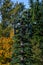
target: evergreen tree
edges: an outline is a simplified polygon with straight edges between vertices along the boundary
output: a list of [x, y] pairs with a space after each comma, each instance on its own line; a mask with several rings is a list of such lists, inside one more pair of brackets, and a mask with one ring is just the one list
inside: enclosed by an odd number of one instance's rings
[[0, 30], [0, 37], [2, 33], [1, 33], [4, 28], [3, 34], [4, 33], [8, 32], [6, 33], [9, 35], [8, 31], [9, 32], [11, 28], [12, 27], [8, 25], [11, 23], [14, 25], [14, 37], [13, 40], [14, 38], [14, 43], [12, 49], [12, 58], [10, 62], [11, 62], [11, 65], [17, 65], [15, 64], [20, 65], [43, 65], [43, 0], [40, 2], [38, 1], [40, 0], [36, 0], [34, 3], [34, 0], [30, 0], [30, 9], [26, 9], [26, 10], [25, 12], [24, 5], [22, 3], [18, 3], [18, 1], [12, 8], [12, 4], [10, 0], [3, 0], [3, 4], [1, 9], [2, 21], [2, 27], [0, 23], [0, 28], [3, 28], [1, 29]]
[[31, 59], [30, 61], [31, 57], [31, 52], [32, 54], [31, 47], [31, 41], [30, 41], [32, 37], [31, 34], [32, 36], [32, 26], [30, 22], [29, 23], [28, 15], [29, 17], [28, 12], [29, 11], [24, 11], [22, 14], [21, 19], [20, 17], [14, 28], [15, 29], [14, 32], [15, 32], [14, 41], [13, 49], [12, 60], [11, 65], [17, 64], [20, 65], [27, 65], [31, 63]]
[[[3, 4], [1, 8], [2, 22], [1, 20], [2, 26], [3, 27], [0, 26], [1, 29], [2, 27], [2, 31], [0, 28], [0, 34], [2, 34], [2, 38], [4, 36], [5, 37], [9, 37], [10, 35], [10, 31], [12, 28], [12, 22], [18, 21], [17, 20], [18, 16], [21, 11], [22, 11], [23, 7], [24, 6], [20, 3], [21, 4], [18, 3], [15, 7], [14, 4], [12, 8], [12, 2], [9, 0], [3, 0]], [[5, 61], [2, 61], [3, 64], [6, 64], [7, 62], [11, 62], [11, 58], [5, 58]], [[4, 55], [3, 58], [4, 60]]]
[[[1, 11], [0, 9], [1, 15], [1, 19], [2, 17], [1, 24], [2, 22], [2, 27], [3, 33], [2, 31], [2, 36], [9, 37], [10, 36], [10, 32], [9, 32], [11, 28], [10, 27], [10, 26], [8, 26], [10, 22], [11, 16], [10, 14], [9, 16], [9, 12], [12, 8], [12, 2], [9, 0], [3, 0], [2, 2], [3, 4], [1, 6]], [[9, 31], [8, 32], [8, 27], [9, 27]], [[7, 30], [6, 31], [6, 29], [7, 29]]]
[[2, 17], [3, 29], [5, 29], [8, 25], [10, 21], [11, 17], [9, 14], [9, 12], [12, 8], [12, 4], [10, 0], [3, 0], [3, 4], [1, 8], [1, 13]]
[[[42, 23], [43, 25], [41, 17], [43, 17], [43, 14], [41, 14], [42, 12], [43, 7], [41, 10], [42, 4], [38, 1], [40, 0], [37, 0], [33, 3], [34, 7], [33, 5], [33, 10], [31, 10], [35, 13], [33, 14], [35, 15], [31, 14], [32, 16], [31, 22], [34, 22], [32, 23], [33, 27], [33, 34], [34, 32], [31, 42], [32, 40], [32, 46], [33, 44], [32, 48], [33, 46], [32, 50], [33, 54], [32, 59], [32, 64], [37, 65], [41, 65], [41, 62], [43, 65], [43, 62], [41, 60], [42, 58], [41, 57], [42, 55], [41, 54], [42, 50], [40, 49], [41, 45], [40, 47], [41, 43], [41, 42], [39, 41], [43, 39], [42, 35], [43, 37], [42, 30], [43, 32], [42, 27], [43, 29]], [[34, 16], [34, 20], [33, 18]], [[32, 8], [31, 7], [31, 9], [32, 9]], [[37, 51], [38, 51], [38, 52], [37, 53]]]
[[[43, 60], [42, 60], [43, 58], [42, 58], [42, 54], [43, 52], [42, 52], [43, 49], [42, 49], [43, 46], [42, 46], [42, 43], [43, 42], [42, 39], [43, 39], [41, 30], [43, 31], [42, 29], [43, 27], [42, 24], [41, 24], [43, 20], [40, 18], [43, 17], [43, 14], [41, 14], [42, 12], [40, 11], [42, 6], [43, 6], [41, 5], [42, 3], [40, 4], [39, 0], [36, 0], [35, 2], [33, 0], [30, 1], [30, 4], [31, 6], [30, 9], [29, 9], [28, 14], [27, 11], [24, 11], [20, 20], [18, 21], [18, 23], [16, 23], [16, 26], [14, 28], [15, 28], [15, 37], [14, 36], [15, 44], [13, 45], [13, 49], [14, 50], [12, 55], [12, 62], [11, 62], [12, 65], [14, 65], [14, 64], [18, 64], [18, 65], [41, 65], [41, 62], [43, 64]], [[42, 41], [42, 42], [39, 41]], [[24, 17], [22, 18], [22, 17]], [[40, 16], [41, 15], [41, 16]], [[41, 46], [40, 46], [41, 45]], [[42, 47], [41, 47], [42, 46]], [[40, 47], [41, 47], [41, 48]], [[15, 60], [14, 60], [15, 59]]]

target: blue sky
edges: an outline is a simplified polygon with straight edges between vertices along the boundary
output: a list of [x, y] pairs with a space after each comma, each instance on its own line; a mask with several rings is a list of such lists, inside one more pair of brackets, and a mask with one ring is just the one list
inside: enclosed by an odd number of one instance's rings
[[14, 3], [18, 1], [19, 2], [21, 2], [25, 4], [26, 8], [30, 7], [28, 5], [28, 3], [29, 5], [28, 0], [12, 0]]
[[[14, 3], [18, 1], [19, 2], [23, 2], [25, 5], [27, 9], [29, 6], [29, 0], [10, 0], [14, 2]], [[38, 0], [40, 1], [42, 0]], [[34, 0], [34, 1], [35, 1], [36, 0]]]

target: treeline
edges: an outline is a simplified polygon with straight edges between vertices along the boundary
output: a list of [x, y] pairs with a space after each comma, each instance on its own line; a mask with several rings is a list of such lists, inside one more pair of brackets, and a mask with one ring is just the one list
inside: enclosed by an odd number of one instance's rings
[[[11, 38], [15, 41], [14, 42], [12, 45], [12, 54], [10, 58], [7, 58], [9, 59], [6, 61], [4, 61], [6, 65], [7, 62], [10, 62], [10, 65], [43, 65], [43, 0], [39, 1], [41, 0], [29, 0], [29, 5], [30, 3], [29, 7], [30, 6], [29, 8], [25, 8], [25, 5], [22, 3], [18, 3], [18, 2], [14, 4], [11, 0], [0, 0], [0, 14], [1, 18], [0, 29], [0, 40], [2, 36], [3, 37], [6, 37], [4, 38], [8, 37], [7, 38], [10, 37], [10, 30], [14, 29], [14, 36]], [[8, 61], [9, 60], [10, 60], [12, 61]]]

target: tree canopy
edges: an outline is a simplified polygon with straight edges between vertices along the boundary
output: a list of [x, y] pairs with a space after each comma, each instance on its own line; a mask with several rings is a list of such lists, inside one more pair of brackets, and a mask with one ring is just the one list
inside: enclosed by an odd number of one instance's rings
[[15, 4], [10, 0], [0, 0], [0, 15], [1, 19], [0, 28], [0, 65], [4, 65], [2, 64], [9, 65], [43, 65], [43, 0], [39, 1], [41, 0], [34, 0], [36, 1], [32, 0], [29, 0], [30, 6], [31, 7], [25, 8], [25, 5], [22, 3], [20, 3], [16, 2]]

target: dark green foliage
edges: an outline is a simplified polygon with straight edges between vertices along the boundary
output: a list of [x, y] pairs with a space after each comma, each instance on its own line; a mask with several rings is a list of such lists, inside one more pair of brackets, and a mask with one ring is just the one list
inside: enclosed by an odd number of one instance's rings
[[[0, 2], [4, 4], [1, 4], [0, 12], [1, 18], [2, 29], [1, 27], [2, 31], [1, 32], [2, 34], [1, 35], [5, 37], [9, 37], [10, 35], [10, 31], [11, 29], [10, 25], [11, 23], [10, 24], [11, 19], [11, 15], [9, 14], [10, 10], [14, 9], [11, 7], [13, 6], [11, 0], [3, 0]], [[10, 30], [9, 28], [10, 27]]]
[[[21, 65], [43, 65], [43, 0], [41, 0], [41, 3], [39, 0], [35, 0], [34, 2], [34, 0], [30, 0], [30, 8], [29, 8], [25, 10], [25, 8], [23, 4], [22, 3], [18, 3], [18, 1], [15, 5], [13, 9], [12, 4], [10, 0], [4, 0], [3, 3], [2, 7], [1, 8], [2, 22], [2, 26], [0, 23], [0, 38], [2, 34], [7, 37], [9, 36], [9, 31], [7, 31], [6, 32], [6, 28], [10, 25], [8, 24], [12, 23], [14, 27], [14, 36], [13, 40], [14, 38], [14, 43], [12, 47], [12, 53], [13, 51], [12, 56], [12, 58], [10, 62], [8, 58], [6, 61], [8, 60], [10, 63], [11, 61], [11, 65], [16, 65], [14, 64]], [[5, 31], [5, 32], [2, 33], [3, 28]], [[12, 12], [12, 8], [13, 10], [13, 15]], [[11, 28], [7, 29], [9, 30]], [[8, 3], [8, 7], [7, 5]]]
[[2, 19], [3, 29], [5, 29], [8, 25], [10, 21], [11, 17], [11, 15], [9, 15], [9, 12], [12, 8], [12, 4], [10, 0], [4, 0], [3, 3], [3, 5], [1, 7], [1, 11]]
[[[17, 22], [15, 28], [13, 29], [17, 31], [13, 31], [16, 32], [14, 38], [15, 41], [13, 47], [14, 51], [13, 49], [12, 60], [11, 64], [13, 65], [19, 63], [19, 65], [23, 65], [21, 64], [25, 65], [31, 63], [31, 57], [32, 53], [31, 48], [32, 48], [31, 41], [30, 41], [32, 37], [32, 26], [30, 22], [29, 21], [28, 16], [28, 12], [26, 11], [24, 11], [20, 20]], [[18, 24], [19, 24], [19, 25], [18, 26]], [[17, 26], [17, 27], [16, 28], [16, 26]], [[28, 60], [28, 58], [29, 58], [29, 59]], [[15, 60], [14, 61], [14, 59], [15, 59]]]
[[[40, 49], [41, 45], [40, 47], [41, 42], [39, 42], [43, 40], [43, 32], [42, 34], [43, 28], [42, 30], [43, 26], [43, 23], [41, 17], [43, 17], [43, 12], [42, 11], [43, 7], [41, 10], [42, 5], [42, 1], [40, 4], [39, 0], [36, 0], [35, 3], [36, 4], [32, 3], [34, 4], [33, 9], [32, 8], [31, 6], [31, 8], [33, 12], [35, 14], [32, 14], [32, 20], [33, 24], [32, 22], [33, 26], [33, 32], [34, 30], [33, 34], [34, 33], [32, 38], [33, 50], [32, 49], [33, 55], [33, 59], [32, 63], [35, 65], [36, 64], [37, 65], [43, 65], [43, 61], [42, 56], [41, 58], [42, 54], [42, 49]], [[34, 20], [33, 18], [34, 16]], [[38, 51], [38, 52], [37, 53], [37, 51]], [[34, 61], [34, 62], [33, 63], [33, 61]], [[42, 64], [41, 64], [41, 63], [42, 63]]]
[[[43, 40], [43, 22], [42, 22], [43, 21], [43, 8], [42, 8], [43, 5], [42, 5], [42, 2], [40, 3], [39, 0], [37, 0], [35, 2], [33, 0], [30, 0], [30, 9], [29, 9], [23, 12], [22, 16], [22, 15], [20, 20], [19, 23], [21, 23], [22, 24], [22, 26], [21, 25], [15, 29], [15, 30], [17, 29], [17, 33], [15, 34], [15, 37], [14, 36], [15, 44], [13, 46], [14, 47], [13, 55], [12, 55], [12, 63], [14, 65], [14, 63], [18, 64], [19, 63], [19, 65], [21, 65], [20, 59], [22, 55], [22, 65], [41, 65], [42, 62], [42, 65], [43, 65], [43, 57], [42, 57], [42, 53], [43, 53], [43, 44], [42, 43], [43, 43], [42, 39]], [[21, 42], [22, 41], [22, 46], [20, 46]], [[22, 53], [19, 52], [22, 50]], [[16, 56], [14, 54], [16, 54]], [[15, 62], [13, 63], [13, 62]], [[42, 8], [42, 9], [41, 8]], [[16, 31], [15, 32], [16, 32]], [[21, 32], [21, 33], [20, 33]], [[22, 39], [22, 40], [21, 40]], [[14, 60], [15, 59], [15, 60]]]

